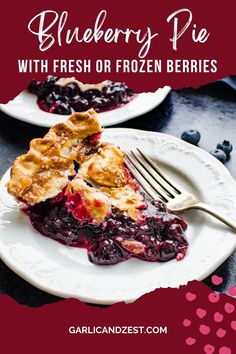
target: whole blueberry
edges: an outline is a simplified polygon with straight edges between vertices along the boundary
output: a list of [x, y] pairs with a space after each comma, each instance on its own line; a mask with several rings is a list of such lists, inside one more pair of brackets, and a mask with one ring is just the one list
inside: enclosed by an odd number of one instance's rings
[[52, 111], [51, 109], [51, 113], [61, 114], [64, 115], [68, 115], [72, 113], [69, 104], [62, 102], [58, 100], [57, 99], [55, 106], [55, 107]]
[[229, 141], [225, 140], [224, 141], [217, 144], [217, 149], [223, 150], [226, 154], [227, 156], [227, 158], [233, 149], [233, 146], [232, 145]]
[[89, 104], [88, 100], [84, 98], [79, 96], [80, 95], [75, 96], [71, 101], [71, 105], [75, 111], [76, 112], [81, 112], [87, 110], [89, 108]]
[[199, 132], [200, 131], [194, 130], [187, 130], [189, 131], [184, 131], [181, 136], [181, 139], [185, 141], [194, 145], [197, 145], [199, 143], [201, 136]]
[[102, 265], [108, 265], [115, 264], [122, 261], [127, 259], [130, 258], [130, 254], [124, 249], [111, 239], [107, 238], [105, 239], [103, 238], [99, 239], [98, 237], [98, 241], [91, 246], [88, 251], [88, 256], [90, 261], [95, 264]]
[[225, 152], [224, 151], [220, 149], [217, 149], [211, 152], [212, 157], [213, 156], [223, 163], [224, 165], [227, 159], [227, 156]]

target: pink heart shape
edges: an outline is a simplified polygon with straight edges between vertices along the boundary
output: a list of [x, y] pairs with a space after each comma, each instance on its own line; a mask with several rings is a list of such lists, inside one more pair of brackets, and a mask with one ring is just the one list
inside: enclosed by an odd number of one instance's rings
[[215, 349], [215, 347], [213, 345], [207, 344], [204, 346], [204, 350], [206, 354], [210, 354], [214, 353]]
[[187, 345], [194, 345], [196, 341], [196, 339], [191, 337], [188, 337], [185, 341]]
[[231, 328], [236, 331], [236, 321], [232, 321], [231, 324]]
[[221, 313], [217, 312], [215, 312], [214, 317], [215, 322], [219, 322], [217, 323], [222, 322], [223, 318], [223, 315]]
[[198, 308], [196, 311], [197, 316], [201, 319], [205, 317], [207, 312], [205, 312], [207, 311], [201, 308]]
[[216, 275], [213, 275], [211, 279], [212, 279], [212, 283], [215, 285], [218, 285], [222, 283], [223, 282], [223, 278]]
[[211, 303], [215, 303], [219, 301], [220, 297], [219, 294], [213, 292], [208, 295], [208, 299]]
[[236, 287], [231, 286], [231, 287], [228, 288], [227, 291], [228, 294], [234, 297], [236, 296]]
[[186, 299], [189, 301], [194, 301], [196, 298], [196, 294], [189, 292], [187, 292], [186, 295]]
[[190, 326], [192, 322], [188, 319], [184, 319], [183, 324], [183, 326], [188, 327]]
[[226, 333], [226, 330], [225, 330], [221, 328], [220, 328], [216, 331], [216, 335], [220, 338], [224, 337]]
[[204, 335], [208, 335], [210, 332], [210, 327], [205, 325], [200, 325], [199, 328], [200, 333]]
[[219, 349], [219, 354], [231, 354], [232, 352], [230, 348], [223, 346]]
[[233, 313], [234, 311], [234, 305], [230, 303], [225, 303], [224, 308], [227, 313]]

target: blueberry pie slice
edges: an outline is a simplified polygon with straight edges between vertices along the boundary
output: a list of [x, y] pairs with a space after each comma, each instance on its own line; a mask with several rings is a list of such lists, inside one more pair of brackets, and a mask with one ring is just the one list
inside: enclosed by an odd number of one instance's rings
[[46, 80], [41, 82], [40, 81], [32, 80], [28, 87], [29, 92], [37, 95], [39, 108], [43, 110], [52, 113], [64, 115], [69, 115], [75, 112], [81, 112], [93, 108], [98, 112], [99, 112], [115, 108], [129, 102], [135, 94], [123, 83], [106, 80], [100, 83], [94, 84], [84, 84], [73, 77], [71, 78], [63, 78], [51, 76], [48, 76]]
[[185, 255], [188, 245], [184, 232], [187, 226], [183, 219], [167, 210], [165, 205], [159, 201], [150, 199], [143, 191], [127, 169], [124, 162], [125, 154], [115, 145], [101, 141], [101, 128], [96, 116], [96, 112], [92, 109], [82, 113], [75, 113], [66, 122], [54, 125], [43, 138], [32, 140], [27, 154], [17, 157], [11, 169], [11, 178], [7, 185], [9, 193], [13, 195], [21, 204], [21, 210], [29, 217], [34, 228], [41, 234], [70, 246], [86, 248], [90, 262], [101, 265], [108, 265], [115, 264], [133, 257], [148, 261], [167, 261], [174, 258], [181, 260]]

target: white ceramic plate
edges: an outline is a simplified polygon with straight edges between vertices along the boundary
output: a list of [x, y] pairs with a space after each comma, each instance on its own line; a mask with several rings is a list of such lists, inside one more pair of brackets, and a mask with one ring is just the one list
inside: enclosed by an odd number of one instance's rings
[[[0, 254], [4, 262], [19, 275], [37, 287], [50, 293], [65, 297], [74, 297], [88, 302], [100, 304], [110, 304], [120, 301], [131, 302], [146, 293], [160, 287], [177, 287], [195, 279], [201, 280], [208, 275], [226, 259], [234, 249], [236, 245], [236, 235], [230, 229], [204, 213], [195, 211], [186, 213], [185, 218], [189, 225], [187, 232], [187, 237], [190, 244], [187, 254], [184, 260], [180, 262], [173, 260], [166, 263], [150, 263], [136, 259], [132, 259], [113, 266], [96, 266], [88, 261], [86, 250], [65, 246], [55, 241], [36, 233], [32, 228], [26, 216], [22, 215], [12, 197], [8, 195], [5, 185], [9, 177], [9, 170], [3, 177], [0, 187]], [[158, 160], [162, 168], [181, 185], [188, 190], [195, 193], [202, 201], [208, 203], [228, 215], [236, 216], [236, 184], [224, 166], [208, 153], [200, 149], [171, 136], [162, 134], [128, 129], [108, 129], [104, 132], [103, 139], [118, 144], [125, 152], [137, 146], [152, 158]]]
[[[36, 125], [46, 127], [50, 127], [58, 123], [65, 121], [69, 116], [49, 113], [43, 111], [38, 107], [36, 95], [32, 94], [25, 90], [6, 104], [0, 104], [0, 107], [3, 112], [17, 119]], [[99, 113], [98, 116], [102, 126], [108, 126], [120, 123], [144, 114], [158, 106], [165, 98], [172, 88], [166, 86], [154, 92], [142, 93], [138, 94], [133, 100], [121, 107], [105, 112]]]

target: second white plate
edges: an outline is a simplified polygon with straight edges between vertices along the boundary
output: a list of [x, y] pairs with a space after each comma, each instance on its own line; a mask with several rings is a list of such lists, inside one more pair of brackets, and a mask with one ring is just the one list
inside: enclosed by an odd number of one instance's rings
[[[36, 95], [30, 93], [26, 90], [23, 90], [17, 97], [5, 104], [0, 104], [0, 107], [3, 112], [19, 120], [36, 125], [46, 127], [50, 127], [58, 123], [65, 121], [69, 116], [65, 115], [54, 114], [42, 111], [37, 104], [37, 99]], [[144, 114], [153, 109], [161, 103], [172, 89], [168, 86], [161, 88], [154, 92], [141, 93], [128, 103], [118, 108], [105, 112], [99, 113], [98, 116], [102, 126], [108, 126], [120, 123]]]

